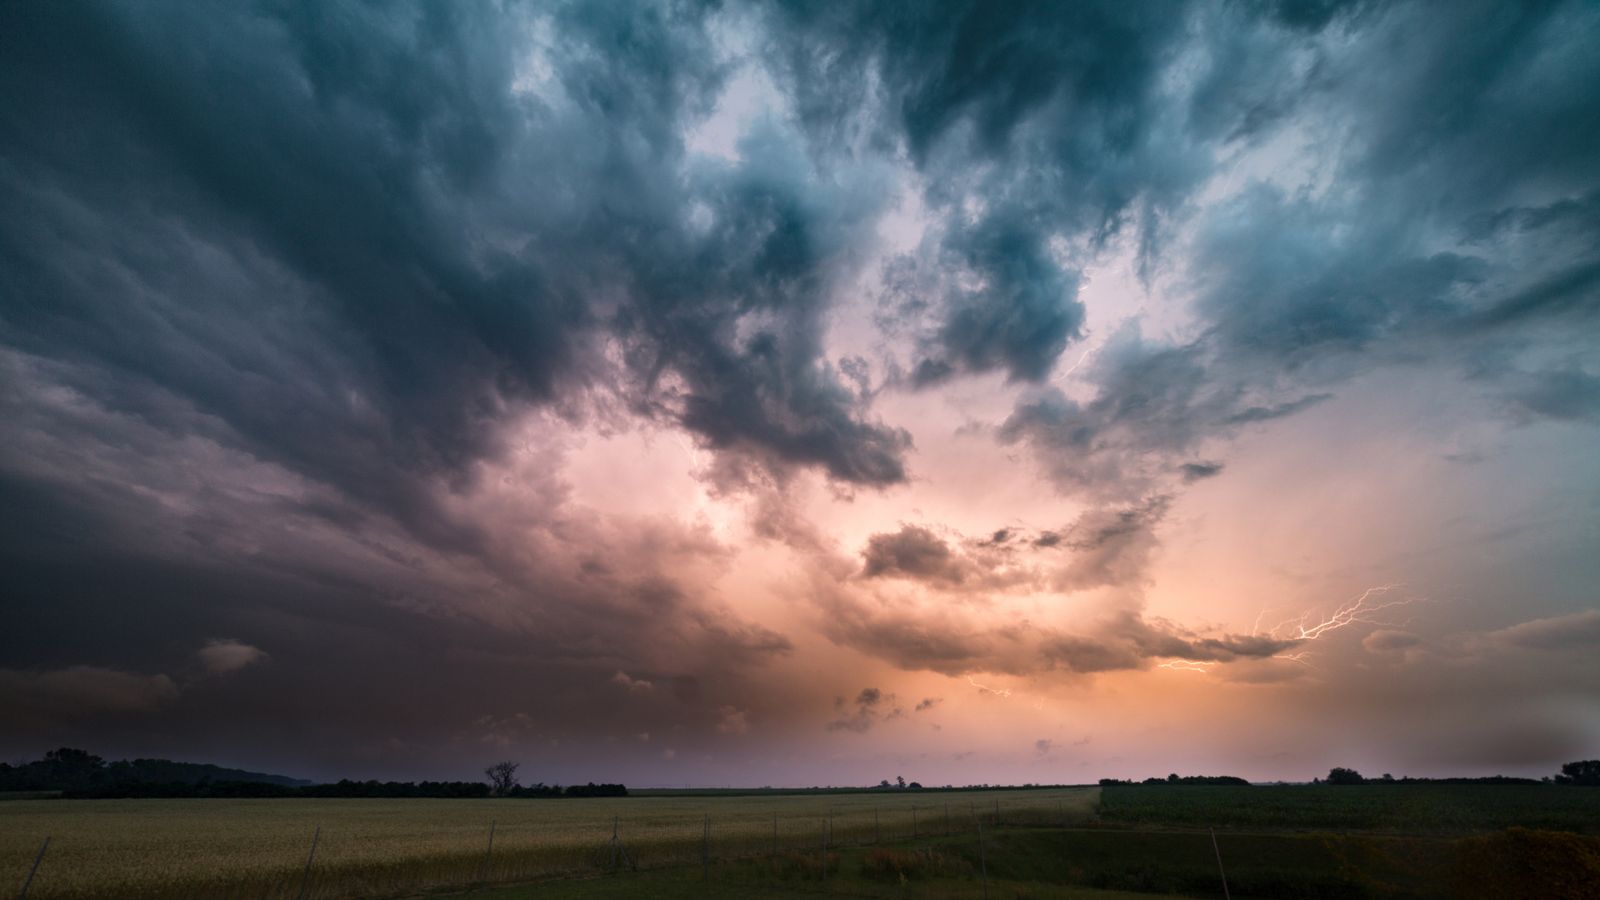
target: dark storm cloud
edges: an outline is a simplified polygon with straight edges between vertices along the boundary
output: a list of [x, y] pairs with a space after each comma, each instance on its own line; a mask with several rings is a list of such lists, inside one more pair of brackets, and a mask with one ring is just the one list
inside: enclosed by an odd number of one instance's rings
[[1194, 462], [1181, 465], [1180, 470], [1184, 482], [1192, 482], [1211, 478], [1220, 474], [1226, 466], [1219, 462]]
[[1099, 508], [1087, 510], [1069, 525], [1051, 534], [1058, 539], [1052, 546], [1064, 547], [1075, 552], [1064, 565], [1054, 573], [1052, 583], [1057, 590], [1076, 591], [1105, 586], [1137, 586], [1143, 581], [1150, 558], [1158, 543], [1154, 531], [1165, 514], [1169, 503], [1166, 497], [1157, 497], [1135, 506], [1116, 508]]
[[[886, 694], [876, 687], [867, 687], [859, 693], [851, 705], [842, 697], [835, 698], [835, 718], [826, 725], [827, 731], [847, 731], [863, 734], [878, 724], [903, 718], [906, 712], [898, 706], [895, 694]], [[920, 712], [924, 708], [920, 703], [917, 708]]]
[[1252, 382], [1253, 377], [1217, 370], [1204, 342], [1175, 345], [1146, 341], [1136, 328], [1123, 327], [1098, 350], [1086, 376], [1098, 388], [1094, 397], [1083, 403], [1054, 388], [1041, 389], [1022, 399], [996, 433], [1003, 443], [1028, 443], [1045, 474], [1064, 492], [1106, 503], [1134, 500], [1171, 487], [1176, 477], [1194, 481], [1192, 466], [1221, 465], [1191, 459], [1215, 441], [1248, 426], [1284, 417], [1328, 398], [1328, 394], [1312, 394], [1281, 400]]
[[[1163, 126], [1170, 109], [1159, 80], [1176, 42], [1183, 36], [1189, 11], [1181, 5], [1145, 9], [1117, 3], [1029, 4], [1002, 17], [977, 3], [895, 5], [849, 4], [785, 8], [774, 14], [778, 49], [796, 83], [798, 111], [817, 141], [850, 140], [904, 148], [926, 180], [925, 200], [941, 221], [921, 251], [903, 260], [889, 295], [894, 316], [925, 318], [911, 383], [927, 387], [964, 373], [1001, 371], [1014, 380], [1041, 381], [1069, 342], [1081, 336], [1084, 309], [1077, 297], [1079, 272], [1052, 244], [1058, 240], [1099, 242], [1119, 229], [1131, 213], [1152, 219], [1175, 204], [1203, 173], [1205, 153]], [[878, 76], [869, 91], [860, 75], [865, 68]]]
[[947, 543], [928, 529], [906, 524], [898, 532], [872, 535], [863, 553], [864, 565], [862, 573], [865, 577], [900, 576], [932, 581], [959, 583], [967, 576], [967, 566], [951, 550]]
[[1271, 658], [1297, 645], [1297, 641], [1250, 635], [1202, 635], [1163, 621], [1149, 621], [1137, 610], [1117, 612], [1073, 632], [1027, 623], [997, 625], [973, 621], [949, 610], [891, 606], [837, 591], [825, 601], [828, 618], [822, 628], [832, 639], [910, 671], [924, 670], [952, 676], [986, 673], [1039, 675], [1053, 672], [1072, 675], [1147, 669], [1160, 660], [1230, 663]]
[[[426, 645], [455, 633], [467, 644], [522, 634], [524, 663], [459, 659], [418, 704], [448, 720], [477, 678], [574, 685], [564, 692], [485, 691], [477, 714], [559, 714], [579, 730], [600, 728], [611, 713], [584, 704], [623, 663], [677, 684], [718, 685], [789, 650], [788, 639], [708, 601], [704, 570], [726, 554], [705, 536], [652, 523], [597, 523], [562, 505], [563, 487], [538, 469], [560, 455], [510, 432], [536, 410], [571, 422], [636, 414], [683, 426], [719, 456], [718, 477], [770, 478], [806, 466], [850, 486], [902, 482], [908, 435], [874, 421], [822, 350], [828, 296], [866, 253], [886, 182], [873, 166], [812, 166], [799, 138], [776, 127], [747, 134], [740, 163], [690, 158], [683, 134], [709, 112], [725, 81], [700, 7], [579, 4], [539, 10], [220, 7], [199, 18], [178, 4], [6, 6], [0, 21], [0, 229], [0, 364], [5, 365], [8, 619], [54, 634], [69, 626], [52, 608], [73, 583], [75, 615], [98, 625], [71, 639], [3, 642], [17, 690], [30, 696], [68, 684], [130, 685], [89, 672], [166, 672], [216, 634], [236, 635], [276, 663], [239, 672], [241, 689], [261, 678], [298, 697], [315, 687], [293, 681], [334, 665], [284, 648], [366, 617]], [[399, 643], [364, 626], [339, 656], [368, 663], [362, 674], [338, 676], [352, 696], [407, 681]], [[368, 716], [325, 715], [353, 734], [390, 727], [423, 738], [385, 703]], [[678, 721], [731, 704], [749, 701], [707, 687]], [[135, 629], [153, 650], [131, 650], [122, 607], [152, 611]], [[170, 727], [193, 728], [198, 700], [185, 690]], [[491, 497], [490, 483], [514, 485], [515, 497]], [[62, 571], [69, 559], [106, 579]]]
[[1600, 610], [1591, 609], [1563, 616], [1533, 620], [1488, 633], [1484, 637], [1490, 644], [1537, 650], [1584, 650], [1600, 646]]
[[913, 385], [926, 388], [963, 372], [1003, 371], [1013, 380], [1038, 381], [1046, 377], [1068, 342], [1080, 336], [1084, 310], [1076, 298], [1078, 278], [1052, 261], [1037, 221], [1006, 221], [1005, 214], [991, 214], [956, 242], [954, 237], [947, 239], [940, 268], [946, 278], [953, 272], [957, 281], [968, 280], [980, 286], [969, 288], [951, 286], [943, 300], [942, 319], [911, 374]]
[[[845, 559], [819, 601], [834, 639], [909, 668], [955, 672], [1141, 669], [1160, 657], [1220, 663], [1269, 657], [1284, 648], [1256, 637], [1195, 635], [1127, 608], [1073, 634], [878, 603], [899, 578], [957, 593], [1014, 585], [1137, 590], [1168, 498], [1219, 470], [1226, 439], [1309, 408], [1376, 365], [1434, 365], [1463, 373], [1515, 420], [1595, 421], [1594, 323], [1600, 308], [1600, 99], [1595, 10], [1584, 2], [1437, 6], [1287, 0], [1228, 4], [1035, 3], [999, 14], [979, 3], [733, 6], [797, 125], [774, 113], [744, 130], [733, 161], [690, 153], [684, 137], [713, 113], [732, 76], [707, 4], [572, 3], [518, 10], [325, 6], [42, 3], [0, 6], [0, 502], [0, 567], [8, 571], [0, 689], [36, 723], [47, 708], [151, 713], [175, 735], [251, 729], [249, 716], [297, 697], [314, 738], [352, 759], [361, 734], [415, 746], [446, 729], [465, 740], [569, 739], [612, 729], [738, 734], [765, 715], [759, 672], [792, 643], [709, 599], [729, 552], [705, 527], [599, 517], [568, 504], [560, 449], [518, 430], [519, 423], [682, 426], [715, 457], [703, 477], [753, 495], [810, 468], [847, 490], [906, 483], [910, 434], [875, 417], [869, 366], [826, 349], [834, 305], [876, 264], [879, 219], [908, 185], [928, 218], [922, 244], [890, 265], [880, 311], [907, 340], [899, 384], [926, 390], [983, 372], [1032, 385], [996, 434], [1028, 448], [1056, 486], [1093, 504], [1068, 526], [1014, 541], [958, 542], [914, 525], [868, 540], [864, 573]], [[1195, 292], [1191, 333], [1087, 333], [1082, 270], [1128, 237], [1146, 281], [1169, 274]], [[1255, 183], [1221, 203], [1199, 202], [1225, 163], [1301, 142], [1322, 149], [1307, 184]], [[819, 552], [825, 536], [775, 511], [756, 528]], [[1096, 341], [1076, 385], [1047, 384], [1064, 348]], [[1053, 569], [1011, 556], [1034, 551], [1071, 555]], [[222, 670], [234, 695], [183, 667]], [[1164, 255], [1181, 227], [1186, 264]]]
[[[200, 24], [175, 6], [105, 9], [89, 5], [11, 8], [4, 73], [12, 103], [3, 121], [9, 207], [0, 245], [7, 263], [8, 341], [27, 350], [79, 359], [147, 406], [167, 394], [232, 428], [239, 443], [420, 522], [430, 513], [414, 486], [418, 476], [459, 477], [473, 461], [496, 450], [503, 415], [588, 383], [604, 369], [593, 341], [612, 328], [622, 338], [643, 406], [679, 420], [715, 448], [823, 469], [842, 481], [874, 485], [903, 479], [904, 434], [866, 422], [821, 354], [818, 322], [828, 278], [872, 203], [871, 184], [828, 193], [774, 136], [741, 167], [683, 174], [682, 132], [722, 84], [699, 19], [652, 8], [569, 7], [555, 12], [555, 97], [518, 97], [519, 30], [460, 9], [340, 16], [224, 10]], [[703, 235], [683, 226], [697, 202], [713, 219]], [[666, 399], [658, 385], [670, 373], [683, 381]]]
[[[1196, 215], [1194, 255], [1183, 272], [1197, 291], [1200, 333], [1188, 342], [1147, 341], [1125, 332], [1114, 337], [1083, 377], [1093, 394], [1080, 401], [1051, 388], [1023, 400], [998, 434], [1033, 446], [1041, 465], [1063, 490], [1090, 496], [1138, 496], [1164, 487], [1169, 472], [1193, 481], [1192, 454], [1246, 426], [1288, 416], [1328, 397], [1339, 383], [1378, 364], [1454, 365], [1522, 418], [1592, 418], [1586, 396], [1595, 363], [1583, 340], [1600, 308], [1600, 220], [1593, 211], [1597, 177], [1588, 148], [1600, 137], [1600, 97], [1581, 86], [1600, 76], [1594, 57], [1580, 49], [1597, 24], [1582, 3], [1530, 5], [1468, 4], [1442, 11], [1417, 5], [1253, 4], [1235, 7], [1245, 18], [1199, 16], [1200, 58], [1229, 62], [1203, 65], [1190, 97], [1189, 135], [1256, 143], [1273, 134], [1342, 134], [1339, 153], [1328, 158], [1333, 188], [1309, 190], [1257, 183]], [[1416, 37], [1399, 56], [1390, 51], [1401, 34]]]

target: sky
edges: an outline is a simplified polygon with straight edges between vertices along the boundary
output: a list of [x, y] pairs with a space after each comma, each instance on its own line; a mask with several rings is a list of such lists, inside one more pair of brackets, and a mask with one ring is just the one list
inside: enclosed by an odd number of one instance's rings
[[1600, 749], [1600, 6], [1586, 2], [934, 2], [134, 3], [0, 3], [0, 709], [0, 758], [26, 760], [57, 746], [227, 764], [312, 778], [475, 778], [490, 761], [519, 760], [524, 781], [676, 785], [1078, 783], [1181, 772], [1306, 781], [1342, 765], [1373, 775], [1544, 775]]

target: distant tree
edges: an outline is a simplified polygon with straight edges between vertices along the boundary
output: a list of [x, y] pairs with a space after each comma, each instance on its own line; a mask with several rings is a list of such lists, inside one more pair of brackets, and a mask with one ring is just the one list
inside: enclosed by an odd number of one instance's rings
[[907, 783], [903, 776], [896, 776], [896, 786], [901, 789], [905, 788]]
[[1176, 783], [1180, 781], [1180, 776], [1175, 773], [1171, 773], [1167, 778], [1167, 782], [1172, 783]]
[[1384, 773], [1381, 777], [1381, 781], [1385, 783], [1391, 783], [1395, 781], [1394, 777], [1389, 773]]
[[886, 789], [890, 788], [891, 785], [888, 779], [884, 779], [880, 781], [879, 788]]
[[1563, 764], [1561, 774], [1556, 776], [1554, 780], [1557, 784], [1588, 786], [1600, 786], [1600, 760], [1583, 760]]
[[1356, 770], [1334, 766], [1330, 771], [1326, 780], [1327, 784], [1344, 785], [1362, 784], [1366, 781]]
[[38, 766], [52, 786], [67, 789], [87, 787], [101, 779], [106, 763], [101, 757], [80, 749], [63, 747], [46, 753], [44, 758]]
[[519, 786], [516, 774], [519, 764], [512, 761], [501, 761], [487, 767], [484, 772], [490, 783], [492, 792], [497, 796], [506, 796]]
[[919, 790], [923, 787], [921, 783], [916, 781], [909, 782], [908, 788], [914, 790]]

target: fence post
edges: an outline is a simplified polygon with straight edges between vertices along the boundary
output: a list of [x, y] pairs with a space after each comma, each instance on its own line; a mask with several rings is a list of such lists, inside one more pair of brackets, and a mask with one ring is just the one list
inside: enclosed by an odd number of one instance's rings
[[980, 853], [980, 866], [983, 888], [983, 897], [987, 900], [988, 895], [986, 864], [986, 853], [984, 844], [981, 820], [977, 824], [978, 841]]
[[51, 841], [51, 836], [46, 836], [26, 879], [19, 895], [19, 900], [26, 900], [31, 884]]
[[1225, 900], [1231, 900], [1231, 896], [1229, 892], [1226, 880], [1225, 872], [1216, 839], [1214, 827], [1210, 829], [1210, 834], [1218, 864], [1224, 891]]
[[709, 880], [709, 815], [707, 814], [704, 819], [702, 851], [703, 880]]
[[821, 875], [822, 882], [826, 882], [828, 867], [828, 861], [827, 857], [828, 849], [828, 826], [825, 821], [823, 832], [821, 864], [822, 862]]
[[617, 866], [617, 855], [619, 847], [619, 816], [614, 815], [613, 824], [613, 832], [610, 843], [611, 854], [610, 865], [611, 870], [615, 871]]
[[775, 858], [778, 853], [779, 848], [778, 843], [778, 817], [776, 813], [773, 814], [773, 848], [772, 853]]
[[307, 896], [312, 865], [320, 835], [320, 826], [317, 826], [314, 832], [313, 839], [305, 868], [303, 874], [301, 888], [298, 897], [302, 900]]
[[[495, 820], [491, 820], [491, 826], [488, 838], [488, 842], [484, 859], [480, 867], [478, 878], [480, 882], [486, 880], [491, 862], [493, 842], [496, 826]], [[613, 866], [614, 864], [614, 853], [613, 855]], [[615, 839], [615, 830], [613, 836]]]

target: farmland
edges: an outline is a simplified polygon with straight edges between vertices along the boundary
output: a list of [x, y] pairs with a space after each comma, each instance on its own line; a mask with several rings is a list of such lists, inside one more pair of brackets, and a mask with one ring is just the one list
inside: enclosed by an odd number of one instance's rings
[[[53, 840], [29, 897], [40, 900], [113, 896], [149, 900], [184, 897], [251, 898], [381, 898], [466, 890], [497, 900], [566, 900], [618, 896], [686, 897], [803, 896], [825, 890], [865, 897], [975, 898], [983, 895], [982, 877], [1003, 897], [1110, 899], [1146, 894], [1220, 896], [1217, 857], [1224, 858], [1234, 897], [1299, 897], [1594, 896], [1537, 880], [1556, 875], [1600, 882], [1600, 791], [1546, 785], [1406, 785], [1242, 787], [1151, 785], [1026, 790], [655, 795], [567, 800], [391, 799], [20, 801], [0, 803], [0, 888], [20, 884], [44, 834]], [[307, 869], [312, 833], [318, 834], [316, 855]], [[615, 822], [620, 843], [614, 855], [609, 843]]]
[[1105, 787], [1100, 817], [1106, 822], [1122, 824], [1284, 830], [1299, 829], [1381, 831], [1414, 834], [1454, 834], [1520, 827], [1595, 833], [1600, 830], [1600, 792], [1538, 785], [1368, 784], [1356, 788], [1324, 785], [1231, 787], [1202, 787], [1155, 785]]
[[611, 861], [608, 845], [615, 821], [622, 849], [642, 868], [700, 861], [704, 836], [709, 825], [711, 854], [717, 859], [770, 853], [775, 837], [780, 850], [820, 847], [831, 818], [830, 840], [835, 846], [958, 832], [982, 820], [1037, 825], [1087, 822], [1092, 818], [1097, 788], [1055, 790], [724, 796], [681, 796], [543, 800], [350, 800], [296, 799], [238, 800], [29, 800], [0, 803], [0, 885], [20, 885], [45, 835], [52, 841], [29, 896], [38, 900], [116, 896], [149, 900], [185, 897], [298, 897], [313, 835], [318, 835], [307, 895], [324, 898], [390, 896], [488, 881], [519, 881], [590, 872]]

